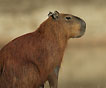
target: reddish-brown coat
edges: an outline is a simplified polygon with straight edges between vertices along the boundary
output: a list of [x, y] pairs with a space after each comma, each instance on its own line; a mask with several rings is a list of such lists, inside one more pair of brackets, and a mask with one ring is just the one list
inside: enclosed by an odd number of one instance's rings
[[[10, 42], [5, 46], [1, 49], [0, 54], [0, 88], [37, 88], [45, 82], [48, 78], [48, 76], [53, 70], [57, 65], [61, 65], [62, 60], [67, 41], [69, 37], [69, 30], [68, 28], [74, 28], [78, 29], [75, 31], [78, 31], [78, 34], [74, 35], [75, 34], [70, 34], [71, 35], [75, 36], [79, 35], [80, 30], [80, 26], [77, 26], [74, 27], [71, 25], [73, 23], [71, 22], [70, 24], [64, 21], [62, 23], [62, 20], [55, 20], [50, 16], [47, 20], [42, 23], [38, 29], [34, 32], [26, 34], [17, 38]], [[79, 24], [81, 23], [76, 21], [77, 25], [81, 25]], [[60, 15], [64, 17], [64, 14], [60, 14]], [[71, 14], [70, 16], [72, 16]], [[68, 26], [72, 26], [70, 27]]]
[[[20, 87], [15, 87], [17, 83], [18, 86], [24, 85], [21, 83], [26, 82], [24, 83], [28, 85], [19, 88], [29, 88], [30, 85], [30, 88], [37, 88], [40, 84], [44, 83], [47, 79], [48, 74], [53, 70], [56, 65], [61, 63], [65, 46], [67, 42], [60, 39], [61, 38], [59, 34], [59, 36], [55, 34], [57, 27], [58, 23], [49, 22], [51, 21], [51, 18], [50, 18], [44, 22], [35, 32], [27, 34], [17, 38], [6, 45], [0, 52], [0, 63], [2, 59], [3, 60], [2, 64], [3, 66], [3, 70], [4, 70], [2, 74], [1, 73], [0, 82], [0, 88], [18, 88]], [[34, 83], [29, 82], [29, 83], [27, 82], [31, 79], [33, 82]], [[25, 74], [30, 74], [28, 75], [26, 76]], [[30, 76], [32, 77], [29, 78], [29, 76]], [[24, 75], [23, 76], [23, 77], [20, 76]], [[54, 25], [56, 26], [51, 26]], [[15, 83], [14, 81], [15, 78]], [[31, 65], [31, 69], [30, 67]], [[28, 78], [26, 77], [28, 76]], [[34, 69], [36, 70], [33, 70]], [[24, 71], [25, 70], [27, 71]], [[31, 87], [32, 86], [34, 87]]]

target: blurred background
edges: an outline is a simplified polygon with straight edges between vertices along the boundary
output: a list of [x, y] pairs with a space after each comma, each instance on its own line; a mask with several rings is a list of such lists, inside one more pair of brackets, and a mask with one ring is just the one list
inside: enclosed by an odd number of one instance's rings
[[48, 16], [49, 11], [54, 11], [56, 10], [63, 13], [69, 13], [80, 17], [86, 21], [87, 27], [85, 35], [81, 38], [75, 39], [70, 39], [67, 46], [62, 64], [59, 76], [59, 88], [106, 88], [106, 37], [106, 0], [0, 0], [0, 48], [1, 48], [10, 41], [15, 38], [24, 34], [34, 31]]

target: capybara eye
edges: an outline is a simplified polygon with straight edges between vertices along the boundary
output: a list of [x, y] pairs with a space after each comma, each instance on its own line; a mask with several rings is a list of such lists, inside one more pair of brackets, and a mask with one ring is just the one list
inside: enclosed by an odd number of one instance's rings
[[66, 20], [68, 20], [72, 19], [72, 17], [65, 17]]

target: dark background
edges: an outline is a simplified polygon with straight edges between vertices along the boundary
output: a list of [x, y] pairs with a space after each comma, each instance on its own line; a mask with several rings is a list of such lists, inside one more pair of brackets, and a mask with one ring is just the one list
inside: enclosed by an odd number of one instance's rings
[[26, 33], [34, 31], [47, 17], [49, 11], [54, 11], [56, 10], [63, 13], [69, 13], [80, 17], [86, 21], [87, 25], [86, 33], [85, 34], [82, 38], [76, 39], [70, 39], [67, 47], [65, 53], [60, 72], [59, 79], [59, 88], [105, 88], [106, 86], [106, 37], [106, 0], [0, 0], [0, 48], [1, 48], [10, 41], [15, 38]]

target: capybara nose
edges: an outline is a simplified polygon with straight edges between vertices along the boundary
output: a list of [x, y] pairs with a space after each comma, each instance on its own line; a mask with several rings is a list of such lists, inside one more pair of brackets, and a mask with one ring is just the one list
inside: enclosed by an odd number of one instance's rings
[[80, 28], [81, 33], [84, 33], [86, 29], [86, 25], [85, 21], [81, 19], [80, 23], [81, 21], [81, 30]]
[[85, 21], [80, 18], [76, 16], [74, 17], [80, 22], [81, 26], [80, 31], [82, 35], [84, 33], [86, 29], [86, 25]]
[[78, 31], [80, 31], [80, 35], [76, 37], [78, 38], [82, 36], [83, 35], [84, 35], [86, 29], [86, 25], [85, 21], [80, 18], [76, 16], [74, 16], [79, 22], [80, 26], [80, 30]]

